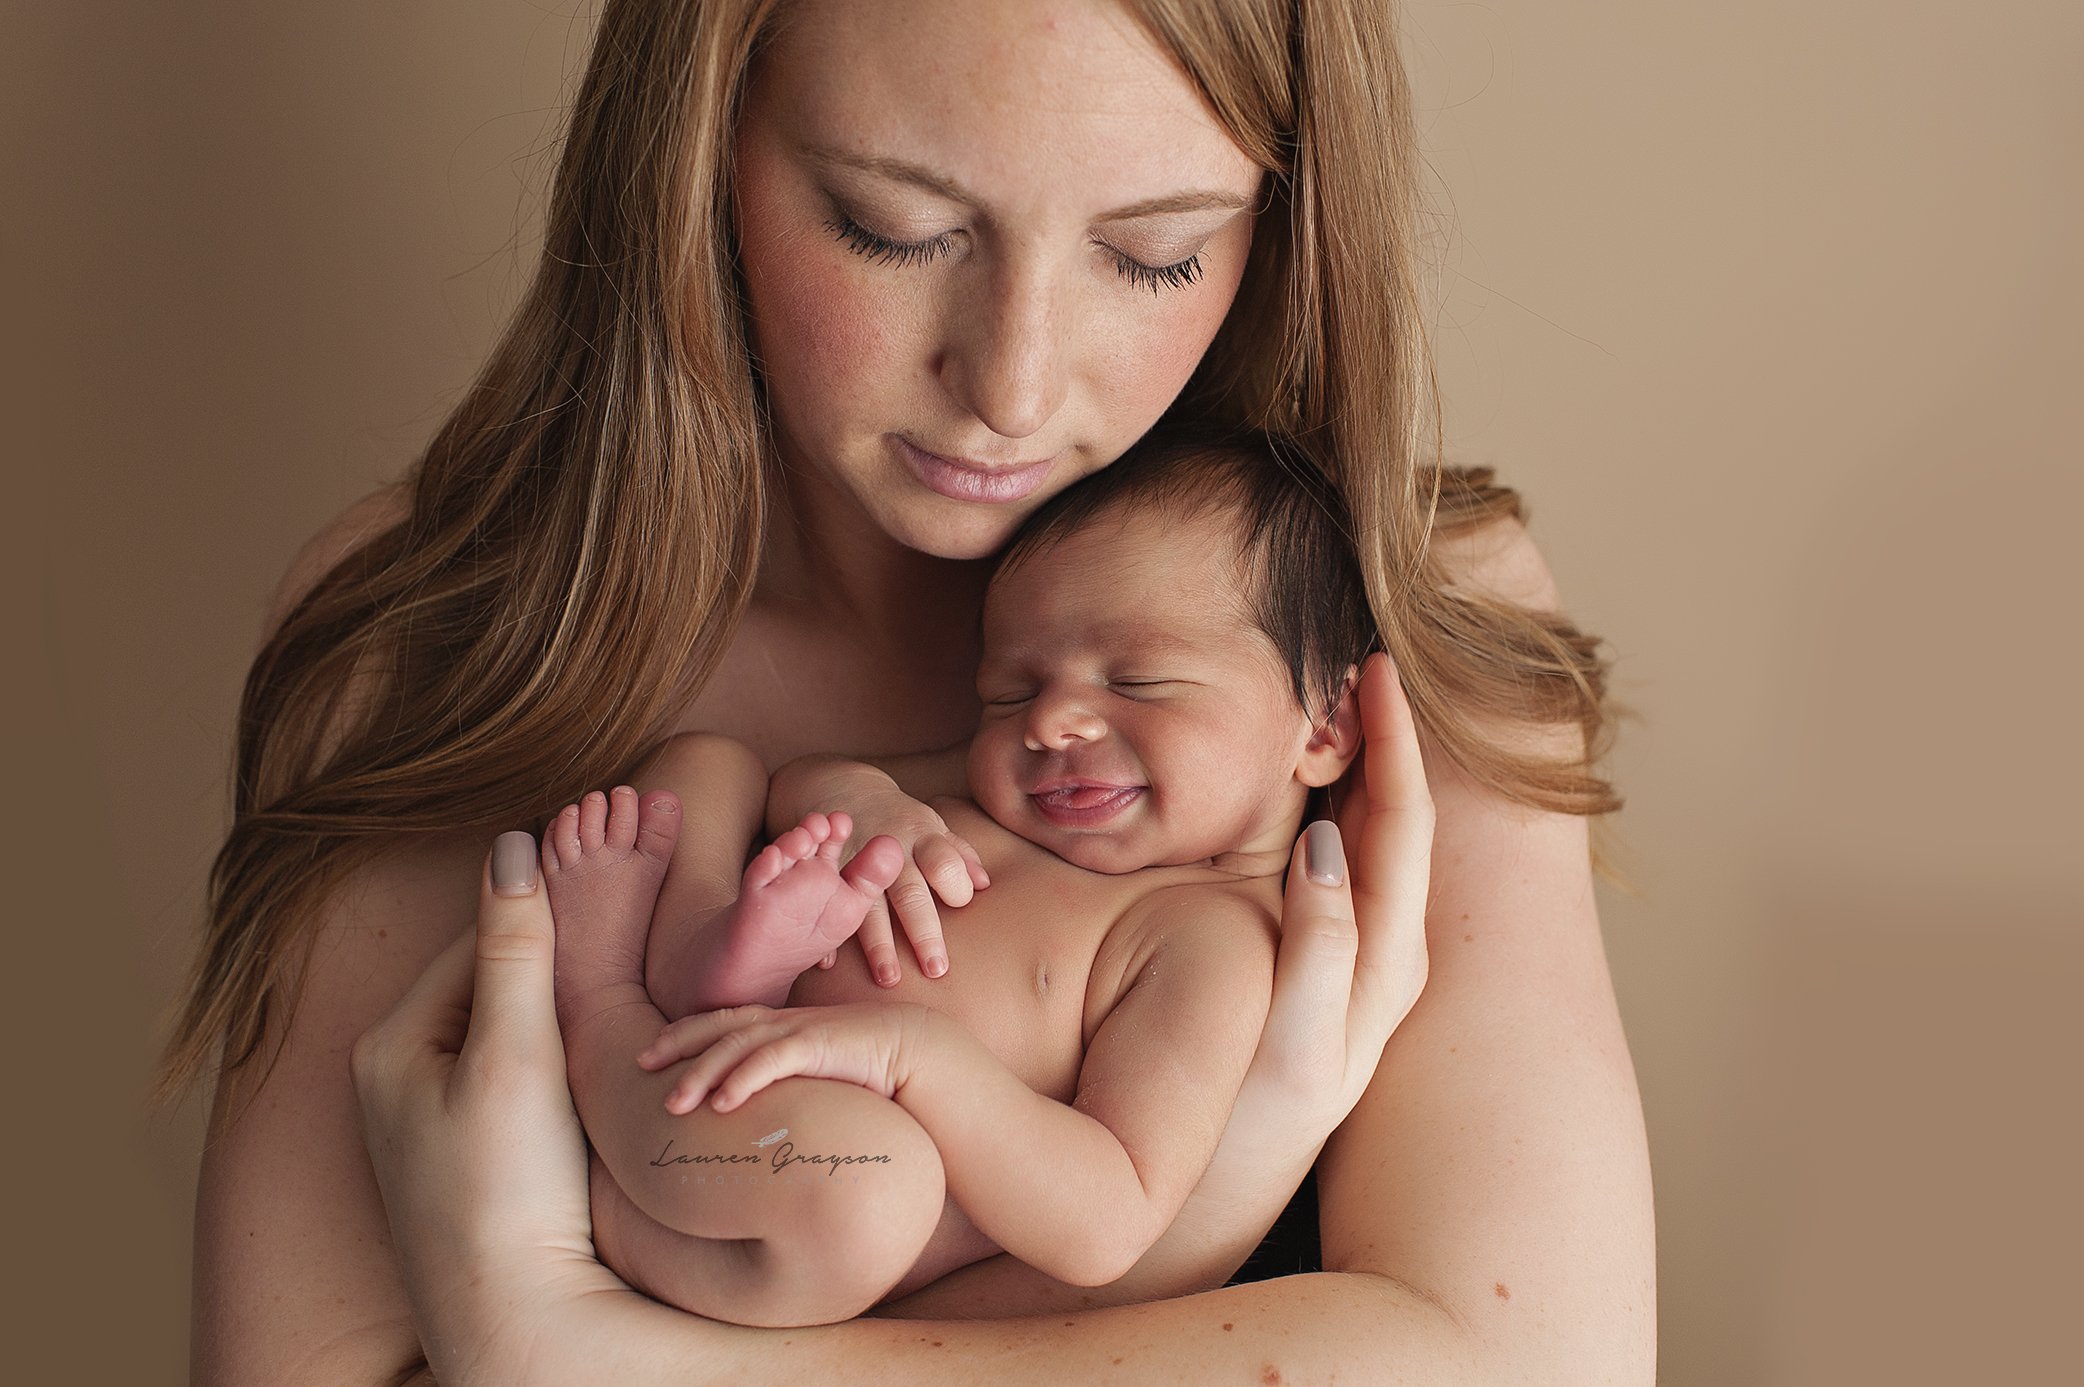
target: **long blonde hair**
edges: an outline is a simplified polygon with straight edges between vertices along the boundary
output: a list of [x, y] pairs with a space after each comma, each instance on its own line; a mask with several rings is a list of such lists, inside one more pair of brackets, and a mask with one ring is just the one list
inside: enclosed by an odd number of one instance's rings
[[[254, 660], [240, 704], [233, 825], [212, 869], [206, 931], [151, 1089], [155, 1105], [179, 1096], [220, 1050], [226, 1073], [255, 1060], [270, 1029], [288, 1034], [327, 893], [402, 833], [534, 825], [577, 792], [621, 778], [713, 672], [749, 603], [766, 517], [763, 426], [732, 249], [731, 149], [745, 78], [778, 0], [606, 0], [550, 197], [543, 255], [527, 293], [484, 368], [410, 474], [410, 513], [334, 565], [299, 601]], [[1523, 510], [1487, 470], [1444, 467], [1421, 274], [1423, 199], [1409, 93], [1387, 0], [1136, 0], [1129, 7], [1190, 76], [1241, 147], [1269, 170], [1272, 192], [1233, 311], [1174, 409], [1296, 438], [1326, 464], [1351, 505], [1372, 604], [1421, 728], [1477, 781], [1532, 806], [1594, 816], [1620, 807], [1610, 785], [1592, 772], [1611, 730], [1599, 644], [1563, 619], [1457, 593], [1442, 577], [1430, 538]], [[1558, 763], [1515, 750], [1495, 730], [1514, 722], [1580, 726], [1587, 752]]]

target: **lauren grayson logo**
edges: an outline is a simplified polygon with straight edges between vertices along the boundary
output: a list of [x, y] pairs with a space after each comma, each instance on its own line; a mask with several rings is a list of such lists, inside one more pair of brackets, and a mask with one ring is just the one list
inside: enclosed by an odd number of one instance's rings
[[[805, 1176], [823, 1166], [823, 1175], [829, 1179], [847, 1167], [863, 1165], [890, 1165], [893, 1158], [887, 1154], [831, 1154], [798, 1152], [794, 1142], [787, 1140], [788, 1128], [780, 1128], [750, 1144], [766, 1151], [765, 1156], [753, 1153], [675, 1152], [673, 1140], [669, 1140], [658, 1156], [648, 1161], [653, 1167], [662, 1168], [677, 1166], [714, 1167], [734, 1167], [768, 1165], [768, 1175]], [[850, 1172], [849, 1182], [858, 1182], [858, 1175]], [[723, 1173], [718, 1172], [719, 1183], [724, 1180]]]

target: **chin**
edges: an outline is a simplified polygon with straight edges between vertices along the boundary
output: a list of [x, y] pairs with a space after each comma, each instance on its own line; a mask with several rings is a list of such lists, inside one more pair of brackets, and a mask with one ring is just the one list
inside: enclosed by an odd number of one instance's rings
[[[1014, 535], [1024, 517], [1001, 510], [985, 513], [975, 507], [972, 514], [936, 515], [926, 506], [893, 517], [884, 530], [907, 548], [938, 558], [957, 561], [987, 559], [997, 554]], [[961, 503], [949, 503], [951, 510]]]
[[1134, 872], [1154, 864], [1146, 860], [1129, 855], [1120, 840], [1108, 838], [1078, 837], [1065, 842], [1040, 843], [1067, 862], [1082, 869], [1101, 874], [1116, 875]]

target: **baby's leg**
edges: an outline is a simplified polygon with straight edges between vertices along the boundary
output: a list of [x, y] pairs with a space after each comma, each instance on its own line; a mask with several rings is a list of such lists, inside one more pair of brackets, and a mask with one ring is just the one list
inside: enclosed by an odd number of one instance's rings
[[[944, 1211], [943, 1166], [930, 1138], [896, 1103], [855, 1085], [798, 1077], [778, 1081], [727, 1115], [704, 1108], [677, 1119], [637, 1186], [654, 1197], [634, 1200], [597, 1158], [591, 1170], [595, 1247], [604, 1264], [656, 1299], [714, 1319], [765, 1327], [822, 1324], [855, 1317], [885, 1298], [919, 1259]], [[640, 1208], [670, 1202], [684, 1211], [693, 1233], [666, 1226]]]
[[782, 1007], [796, 976], [853, 935], [867, 911], [903, 868], [902, 852], [895, 840], [871, 841], [842, 871], [837, 860], [853, 828], [847, 816], [813, 813], [746, 862], [746, 848], [758, 835], [766, 800], [766, 773], [749, 749], [730, 739], [704, 733], [672, 738], [639, 776], [646, 788], [670, 789], [689, 807], [687, 828], [666, 872], [650, 919], [643, 977], [653, 1001], [670, 1021], [706, 1010], [751, 1003]]
[[[575, 1106], [613, 1181], [648, 1218], [686, 1235], [671, 1257], [627, 1269], [686, 1308], [748, 1323], [809, 1323], [850, 1316], [872, 1304], [916, 1259], [939, 1218], [946, 1192], [939, 1157], [930, 1138], [900, 1106], [855, 1085], [801, 1078], [773, 1086], [774, 1101], [721, 1115], [707, 1108], [682, 1116], [666, 1112], [663, 1101], [684, 1066], [648, 1073], [634, 1059], [666, 1023], [638, 979], [645, 927], [679, 828], [675, 797], [618, 787], [611, 797], [591, 795], [555, 820], [544, 842], [543, 861], [557, 932], [557, 1003]], [[837, 1165], [795, 1159], [817, 1154], [887, 1156]], [[789, 1126], [796, 1133], [760, 1147], [757, 1141]]]

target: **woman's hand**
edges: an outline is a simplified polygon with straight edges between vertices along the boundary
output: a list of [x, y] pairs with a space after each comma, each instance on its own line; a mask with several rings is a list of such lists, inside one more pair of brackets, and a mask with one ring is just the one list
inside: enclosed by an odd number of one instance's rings
[[706, 1012], [670, 1023], [636, 1060], [641, 1068], [651, 1072], [699, 1055], [667, 1096], [665, 1107], [674, 1113], [688, 1113], [712, 1092], [714, 1109], [728, 1112], [774, 1082], [794, 1075], [851, 1082], [893, 1099], [909, 1077], [925, 1042], [928, 1009], [917, 1005], [871, 1002], [857, 1004], [781, 1009], [752, 1005]]
[[1351, 1112], [1372, 1078], [1387, 1040], [1415, 1004], [1429, 974], [1425, 927], [1435, 813], [1410, 709], [1392, 662], [1379, 652], [1364, 662], [1357, 691], [1363, 738], [1361, 754], [1334, 791], [1337, 830], [1314, 825], [1305, 831], [1288, 877], [1271, 1008], [1230, 1125], [1230, 1135], [1258, 1134], [1259, 1139], [1314, 1133], [1305, 1170], [1324, 1140]]
[[355, 1042], [350, 1058], [364, 1132], [429, 1366], [444, 1384], [498, 1381], [547, 1327], [552, 1308], [636, 1293], [597, 1260], [592, 1244], [586, 1143], [567, 1088], [565, 1057], [553, 1005], [553, 929], [548, 903], [537, 883], [533, 839], [509, 833], [487, 861], [477, 927], [440, 955], [389, 1013]]
[[[871, 974], [882, 987], [896, 986], [901, 976], [891, 920], [901, 922], [923, 973], [930, 978], [945, 975], [949, 960], [934, 898], [958, 909], [991, 883], [975, 849], [930, 807], [906, 794], [887, 773], [865, 763], [819, 756], [792, 763], [776, 774], [770, 788], [768, 822], [794, 823], [808, 810], [845, 811], [858, 827], [853, 842], [864, 844], [880, 834], [893, 837], [904, 851], [904, 865], [896, 881], [870, 909], [854, 939], [863, 950]], [[832, 967], [837, 953], [826, 955], [819, 966]]]

